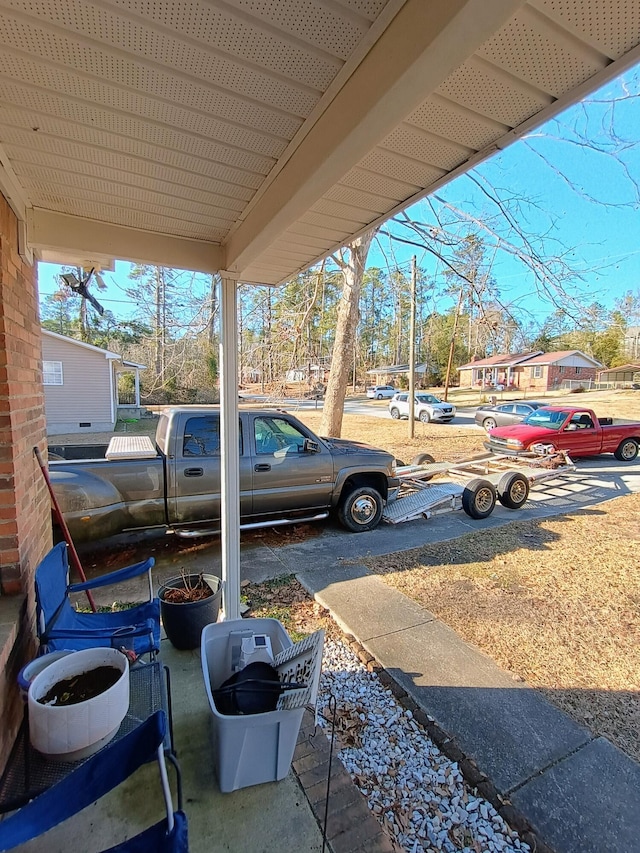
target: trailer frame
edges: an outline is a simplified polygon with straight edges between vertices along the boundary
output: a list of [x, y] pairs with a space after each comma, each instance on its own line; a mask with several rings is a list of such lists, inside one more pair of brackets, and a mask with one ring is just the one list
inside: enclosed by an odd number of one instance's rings
[[[527, 502], [530, 486], [576, 471], [576, 467], [565, 450], [546, 454], [530, 453], [516, 458], [508, 454], [484, 453], [455, 462], [425, 462], [397, 467], [400, 485], [395, 495], [388, 501], [383, 514], [383, 520], [392, 524], [444, 514], [462, 508], [472, 518], [481, 519], [491, 514], [497, 500], [510, 509], [519, 509]], [[446, 474], [447, 480], [431, 483], [432, 478]]]

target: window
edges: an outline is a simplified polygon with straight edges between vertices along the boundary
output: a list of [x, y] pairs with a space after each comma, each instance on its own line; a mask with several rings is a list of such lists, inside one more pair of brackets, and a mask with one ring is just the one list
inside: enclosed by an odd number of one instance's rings
[[531, 377], [534, 378], [539, 379], [537, 378], [542, 378], [542, 367], [541, 365], [531, 366]]
[[256, 417], [254, 424], [256, 454], [273, 454], [280, 451], [300, 453], [303, 449], [306, 436], [301, 433], [296, 427], [284, 418], [274, 416]]
[[580, 374], [582, 369], [581, 367], [577, 366], [575, 368], [575, 372], [576, 374]]
[[43, 384], [61, 386], [63, 385], [63, 377], [62, 362], [58, 361], [43, 361]]
[[183, 455], [191, 457], [196, 456], [218, 456], [220, 451], [220, 440], [219, 421], [218, 417], [202, 416], [189, 418], [186, 423], [183, 444]]

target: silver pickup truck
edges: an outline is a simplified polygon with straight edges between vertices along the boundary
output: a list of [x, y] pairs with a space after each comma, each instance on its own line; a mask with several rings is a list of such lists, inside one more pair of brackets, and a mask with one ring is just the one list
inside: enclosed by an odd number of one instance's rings
[[[123, 454], [130, 458], [105, 458], [106, 446], [93, 446], [89, 454], [97, 458], [76, 458], [83, 452], [81, 446], [50, 446], [49, 471], [53, 487], [73, 539], [78, 542], [102, 539], [126, 531], [165, 526], [184, 536], [204, 535], [220, 530], [220, 411], [210, 407], [169, 408], [159, 418], [154, 447], [150, 440], [142, 451]], [[244, 410], [240, 412], [240, 508], [242, 529], [322, 519], [334, 512], [344, 527], [355, 532], [374, 529], [381, 520], [384, 504], [400, 483], [395, 476], [395, 458], [387, 452], [356, 442], [318, 437], [294, 416], [280, 410]]]

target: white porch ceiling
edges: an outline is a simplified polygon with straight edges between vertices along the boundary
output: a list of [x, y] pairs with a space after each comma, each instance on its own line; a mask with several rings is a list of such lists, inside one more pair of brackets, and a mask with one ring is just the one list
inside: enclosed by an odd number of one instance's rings
[[213, 0], [0, 0], [0, 187], [20, 218], [22, 246], [42, 259], [106, 265], [113, 257], [209, 271], [227, 268], [243, 280], [278, 284], [362, 231], [437, 188], [640, 59], [640, 2], [634, 0]]

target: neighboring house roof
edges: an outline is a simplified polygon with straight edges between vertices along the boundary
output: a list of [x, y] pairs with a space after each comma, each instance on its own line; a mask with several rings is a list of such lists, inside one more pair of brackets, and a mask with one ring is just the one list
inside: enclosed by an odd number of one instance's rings
[[523, 361], [527, 361], [533, 357], [543, 353], [539, 350], [525, 353], [507, 354], [500, 354], [470, 362], [458, 368], [458, 370], [473, 369], [480, 367], [507, 367], [516, 365]]
[[106, 359], [111, 359], [120, 360], [121, 356], [118, 354], [110, 351], [58, 333], [53, 332], [42, 327], [42, 334], [58, 340], [73, 344], [99, 353], [103, 353]]
[[146, 369], [146, 365], [139, 364], [129, 361], [123, 360], [121, 355], [103, 348], [98, 347], [76, 339], [42, 328], [41, 330], [43, 335], [90, 350], [97, 353], [102, 353], [107, 360], [116, 360], [121, 361], [123, 366], [142, 370]]
[[634, 362], [621, 365], [600, 371], [599, 374], [601, 376], [610, 373], [628, 372], [635, 371], [640, 371], [640, 362]]
[[572, 356], [578, 356], [589, 362], [595, 367], [604, 367], [601, 363], [594, 358], [578, 350], [568, 350], [566, 351], [559, 351], [539, 354], [527, 360], [527, 366], [531, 364], [544, 365], [549, 365], [556, 364]]
[[574, 350], [548, 352], [536, 351], [527, 353], [507, 354], [497, 355], [471, 362], [461, 366], [457, 370], [474, 369], [488, 367], [511, 367], [524, 364], [528, 365], [549, 365], [556, 364], [572, 356], [578, 356], [589, 362], [595, 367], [602, 367], [603, 365], [595, 359], [580, 351]]

